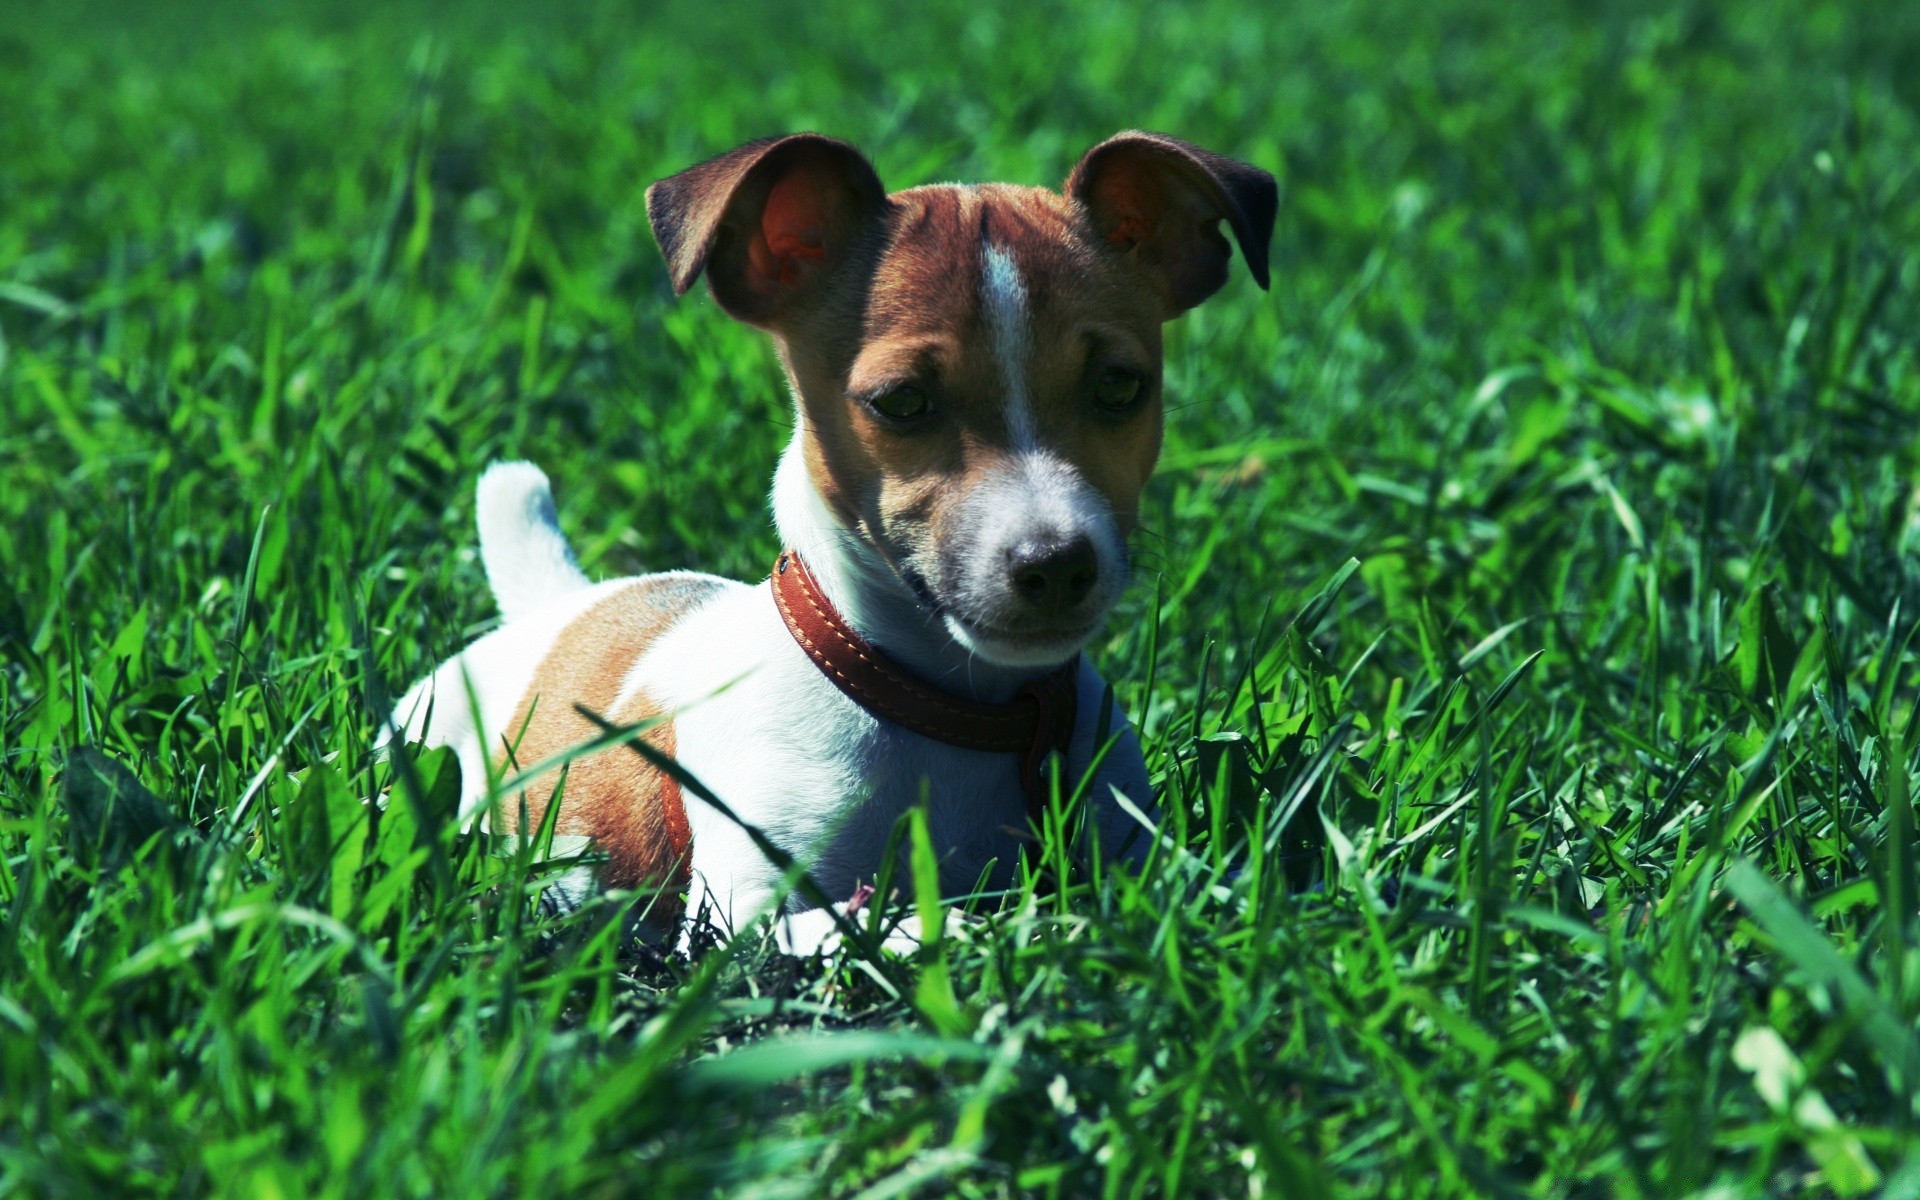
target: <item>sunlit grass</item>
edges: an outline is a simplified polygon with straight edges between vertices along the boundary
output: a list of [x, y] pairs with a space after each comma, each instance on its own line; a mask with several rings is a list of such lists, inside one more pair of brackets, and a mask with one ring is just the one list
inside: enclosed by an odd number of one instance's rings
[[[1518, 6], [1377, 1], [1262, 12], [1221, 3], [984, 8], [938, 0], [906, 10], [805, 6], [385, 8], [356, 18], [302, 5], [0, 14], [0, 1190], [30, 1195], [613, 1195], [1920, 1196], [1920, 985], [1913, 816], [1920, 455], [1920, 11], [1909, 5]], [[555, 918], [537, 900], [559, 863], [450, 827], [454, 764], [433, 754], [396, 773], [371, 753], [387, 699], [493, 619], [471, 539], [471, 485], [491, 457], [532, 457], [554, 475], [563, 521], [594, 573], [689, 567], [752, 579], [776, 551], [764, 496], [789, 413], [772, 352], [701, 297], [674, 302], [643, 220], [646, 183], [756, 134], [813, 127], [859, 142], [892, 188], [946, 178], [1058, 183], [1083, 147], [1128, 126], [1163, 129], [1275, 170], [1284, 185], [1271, 294], [1244, 279], [1170, 330], [1168, 443], [1136, 550], [1139, 580], [1095, 655], [1142, 731], [1169, 820], [1149, 869], [980, 907], [971, 930], [916, 959], [783, 960], [753, 938], [685, 962], [622, 948], [626, 897]]]

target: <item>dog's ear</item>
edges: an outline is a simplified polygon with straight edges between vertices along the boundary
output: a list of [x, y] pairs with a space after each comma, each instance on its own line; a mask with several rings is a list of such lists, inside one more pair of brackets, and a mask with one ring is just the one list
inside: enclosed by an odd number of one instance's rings
[[1164, 135], [1134, 131], [1118, 134], [1088, 150], [1069, 176], [1063, 191], [1082, 206], [1097, 240], [1131, 259], [1160, 291], [1168, 319], [1198, 304], [1219, 289], [1226, 280], [1232, 250], [1217, 225], [1226, 220], [1258, 285], [1268, 287], [1268, 248], [1278, 204], [1278, 185], [1269, 173]]
[[812, 133], [758, 140], [651, 185], [646, 194], [648, 216], [677, 294], [684, 294], [704, 270], [715, 298], [729, 314], [754, 325], [769, 325], [844, 263], [887, 203], [884, 188], [869, 162], [849, 144]]

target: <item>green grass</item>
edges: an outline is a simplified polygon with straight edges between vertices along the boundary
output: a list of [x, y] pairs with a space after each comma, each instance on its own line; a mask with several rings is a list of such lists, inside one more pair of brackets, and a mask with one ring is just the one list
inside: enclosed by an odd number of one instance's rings
[[[389, 7], [359, 18], [295, 4], [8, 10], [0, 34], [0, 1191], [32, 1195], [1252, 1195], [1295, 1197], [1920, 1196], [1920, 983], [1912, 783], [1920, 720], [1920, 9], [1910, 3], [1539, 4], [1040, 4], [1002, 11], [946, 0], [890, 10], [750, 5]], [[643, 220], [646, 183], [756, 134], [814, 127], [861, 143], [892, 188], [946, 178], [1058, 183], [1083, 147], [1125, 126], [1160, 128], [1275, 170], [1284, 183], [1271, 294], [1236, 281], [1170, 331], [1168, 449], [1145, 503], [1139, 579], [1095, 655], [1141, 726], [1171, 843], [1144, 872], [987, 909], [973, 937], [912, 960], [794, 963], [749, 942], [686, 963], [622, 951], [610, 903], [561, 920], [538, 911], [539, 863], [447, 827], [451, 764], [423, 759], [379, 818], [357, 802], [388, 781], [370, 757], [379, 703], [492, 620], [471, 538], [471, 484], [490, 457], [530, 456], [555, 475], [564, 521], [595, 573], [686, 567], [755, 578], [776, 551], [763, 498], [789, 412], [771, 351], [702, 296], [674, 303]]]

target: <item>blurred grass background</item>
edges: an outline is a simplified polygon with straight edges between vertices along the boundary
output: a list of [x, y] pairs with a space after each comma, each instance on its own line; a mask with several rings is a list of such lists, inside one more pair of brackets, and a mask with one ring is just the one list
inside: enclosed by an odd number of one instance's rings
[[[0, 14], [0, 1031], [0, 1187], [34, 1195], [683, 1194], [1920, 1195], [1912, 770], [1920, 359], [1920, 7], [1909, 3], [1447, 4], [1381, 0], [1265, 9], [1218, 3], [627, 6], [623, 5], [14, 4]], [[791, 419], [772, 353], [701, 296], [674, 303], [643, 218], [646, 183], [755, 135], [811, 127], [861, 144], [891, 188], [948, 179], [1058, 184], [1083, 148], [1124, 127], [1158, 128], [1275, 171], [1284, 188], [1270, 294], [1244, 279], [1170, 329], [1168, 449], [1145, 505], [1139, 582], [1096, 654], [1144, 732], [1179, 847], [1144, 876], [998, 910], [990, 930], [914, 963], [792, 964], [749, 947], [689, 964], [622, 955], [601, 912], [557, 922], [534, 908], [541, 868], [437, 824], [446, 764], [423, 761], [415, 808], [378, 822], [359, 809], [378, 703], [491, 620], [470, 536], [472, 480], [497, 455], [542, 462], [588, 569], [762, 573], [775, 548], [764, 491]]]

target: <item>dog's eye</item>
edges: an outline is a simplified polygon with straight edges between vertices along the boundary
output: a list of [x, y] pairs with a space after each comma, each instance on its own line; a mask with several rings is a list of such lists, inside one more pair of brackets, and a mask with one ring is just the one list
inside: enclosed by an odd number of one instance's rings
[[1139, 374], [1126, 368], [1108, 367], [1101, 371], [1095, 382], [1094, 393], [1095, 402], [1101, 409], [1111, 412], [1122, 412], [1132, 408], [1144, 391], [1145, 381]]
[[871, 398], [869, 402], [870, 406], [886, 417], [903, 421], [921, 417], [929, 411], [930, 405], [926, 391], [917, 385], [906, 384], [891, 389]]

